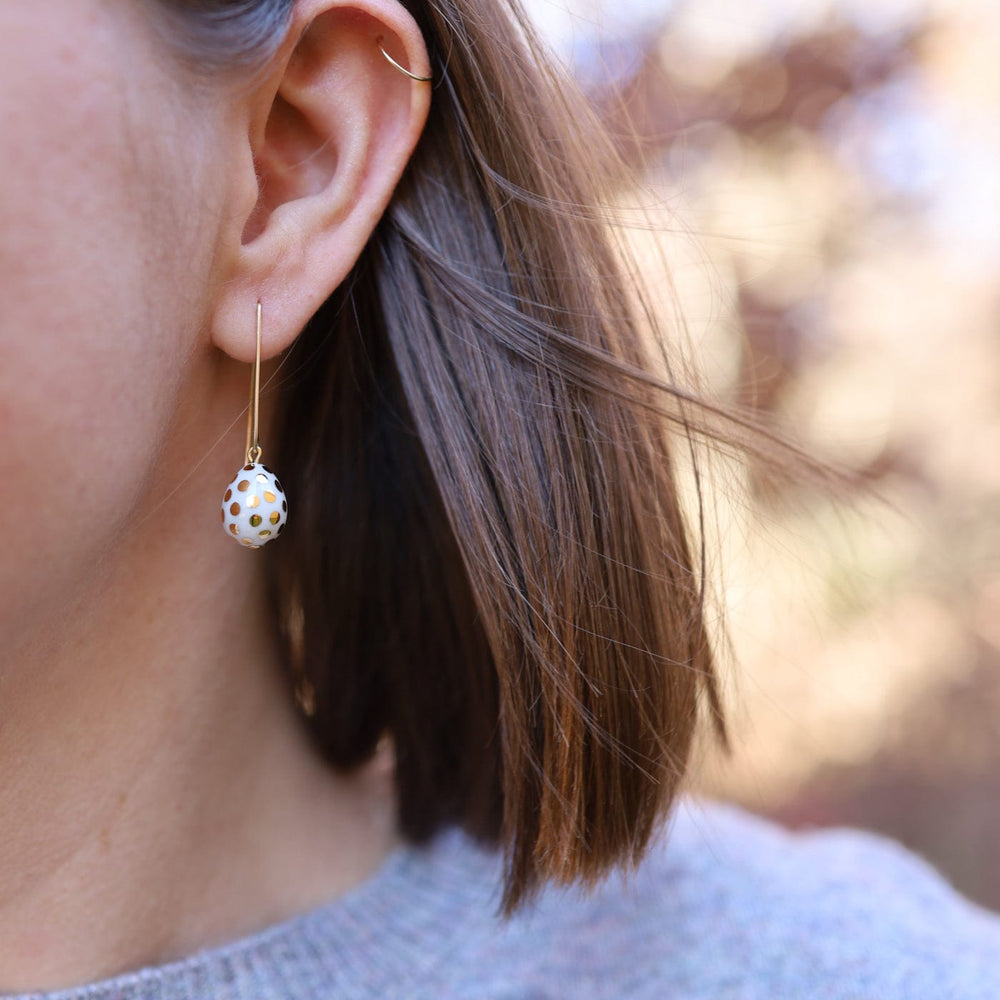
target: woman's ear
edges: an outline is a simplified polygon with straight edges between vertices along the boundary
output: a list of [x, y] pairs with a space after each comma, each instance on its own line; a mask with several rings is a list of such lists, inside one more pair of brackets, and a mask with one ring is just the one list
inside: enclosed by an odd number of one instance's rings
[[266, 78], [248, 98], [244, 147], [240, 152], [246, 183], [233, 183], [232, 190], [251, 191], [221, 237], [221, 276], [212, 328], [213, 343], [237, 360], [251, 361], [255, 347], [253, 314], [259, 298], [266, 312], [261, 355], [269, 358], [289, 346], [319, 306], [347, 276], [385, 209], [421, 134], [430, 106], [430, 84], [410, 79], [384, 57], [379, 47], [418, 76], [430, 76], [428, 55], [418, 25], [397, 0], [298, 0], [288, 34]]

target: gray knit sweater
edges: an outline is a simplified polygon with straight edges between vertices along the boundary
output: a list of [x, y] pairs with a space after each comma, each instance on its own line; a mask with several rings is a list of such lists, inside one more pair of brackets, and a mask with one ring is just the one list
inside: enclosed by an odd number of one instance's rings
[[713, 1000], [998, 1000], [1000, 996], [1000, 918], [963, 900], [927, 865], [891, 842], [850, 830], [793, 835], [733, 808], [688, 801], [676, 814], [669, 831], [636, 876], [610, 879], [591, 897], [577, 891], [548, 890], [534, 907], [504, 924], [496, 918], [498, 860], [453, 830], [441, 835], [428, 849], [400, 848], [367, 883], [345, 897], [245, 939], [176, 962], [74, 990], [32, 995], [32, 1000], [320, 1000], [359, 998], [518, 1000], [614, 998]]

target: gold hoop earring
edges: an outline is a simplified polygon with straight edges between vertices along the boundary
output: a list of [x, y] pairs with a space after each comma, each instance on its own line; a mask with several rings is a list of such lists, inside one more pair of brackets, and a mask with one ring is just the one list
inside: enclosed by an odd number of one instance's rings
[[382, 44], [384, 37], [381, 35], [376, 38], [376, 44], [384, 57], [389, 63], [402, 73], [411, 79], [418, 82], [432, 82], [432, 76], [423, 77], [415, 74], [404, 67], [388, 54]]
[[287, 520], [287, 501], [282, 487], [274, 473], [261, 463], [262, 451], [258, 438], [260, 383], [260, 365], [262, 322], [262, 303], [258, 300], [256, 307], [256, 354], [252, 372], [248, 414], [245, 464], [238, 472], [224, 494], [221, 510], [222, 523], [227, 535], [246, 547], [256, 549], [280, 535]]

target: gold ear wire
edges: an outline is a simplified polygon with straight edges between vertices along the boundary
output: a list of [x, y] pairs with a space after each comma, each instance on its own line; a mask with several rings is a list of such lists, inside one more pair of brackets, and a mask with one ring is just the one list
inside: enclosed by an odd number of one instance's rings
[[261, 342], [262, 330], [262, 305], [259, 299], [256, 305], [256, 354], [252, 372], [248, 413], [246, 455], [247, 464], [254, 464], [260, 461], [262, 453], [259, 443], [258, 417], [259, 411]]
[[414, 74], [399, 63], [391, 56], [387, 52], [382, 44], [384, 37], [381, 35], [376, 38], [376, 43], [382, 54], [389, 63], [402, 73], [414, 81], [423, 82], [431, 82], [432, 76], [425, 77]]

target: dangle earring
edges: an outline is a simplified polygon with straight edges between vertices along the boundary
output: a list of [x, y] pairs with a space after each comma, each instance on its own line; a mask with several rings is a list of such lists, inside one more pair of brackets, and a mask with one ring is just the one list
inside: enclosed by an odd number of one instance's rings
[[256, 355], [252, 373], [247, 428], [246, 463], [226, 490], [220, 511], [225, 532], [246, 547], [257, 549], [280, 534], [287, 519], [287, 503], [281, 484], [273, 473], [260, 462], [262, 451], [258, 438], [262, 305], [258, 299], [256, 310]]

